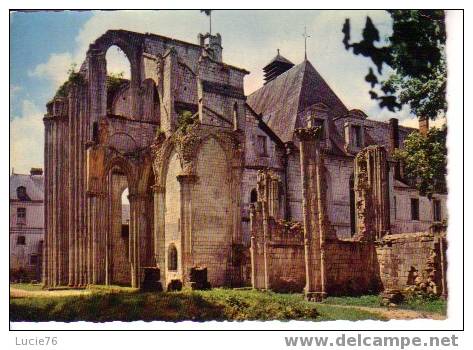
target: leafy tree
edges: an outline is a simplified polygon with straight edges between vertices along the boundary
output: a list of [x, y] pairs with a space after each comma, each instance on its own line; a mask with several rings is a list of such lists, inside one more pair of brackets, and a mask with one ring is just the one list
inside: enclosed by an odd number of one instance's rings
[[[352, 49], [355, 55], [360, 55], [370, 58], [377, 70], [370, 69], [365, 79], [371, 86], [370, 95], [372, 99], [378, 100], [380, 107], [395, 111], [401, 109], [403, 105], [408, 105], [412, 113], [419, 117], [427, 117], [433, 120], [447, 111], [446, 95], [446, 71], [445, 48], [446, 37], [445, 20], [445, 12], [441, 10], [388, 10], [393, 22], [392, 35], [385, 39], [382, 45], [379, 31], [368, 16], [361, 41], [352, 44], [350, 34], [350, 20], [346, 19], [342, 31], [344, 35], [343, 42], [347, 50]], [[384, 80], [383, 71], [387, 67], [393, 70]]]
[[410, 183], [414, 184], [422, 195], [427, 195], [430, 199], [434, 192], [446, 192], [446, 171], [447, 159], [446, 136], [447, 130], [444, 126], [442, 129], [436, 128], [431, 128], [426, 135], [416, 132], [409, 134], [404, 142], [404, 148], [396, 150], [394, 157], [404, 164], [404, 176]]

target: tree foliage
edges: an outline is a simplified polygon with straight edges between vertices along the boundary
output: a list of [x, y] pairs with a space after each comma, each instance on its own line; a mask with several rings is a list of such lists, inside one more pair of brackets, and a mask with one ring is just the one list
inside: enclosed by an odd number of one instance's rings
[[178, 112], [177, 125], [177, 129], [180, 130], [183, 134], [187, 134], [191, 127], [195, 124], [198, 119], [198, 115], [196, 114], [191, 113], [193, 112], [187, 110], [183, 110], [183, 111]]
[[430, 199], [434, 192], [446, 192], [446, 171], [447, 159], [446, 136], [447, 131], [445, 127], [441, 129], [435, 128], [431, 128], [426, 135], [416, 132], [409, 134], [404, 142], [404, 148], [396, 150], [394, 157], [404, 164], [404, 176], [410, 183], [414, 184], [422, 195], [427, 195]]
[[[351, 42], [350, 20], [346, 19], [342, 31], [344, 35], [343, 43], [348, 51], [352, 48], [354, 55], [360, 55], [370, 58], [377, 69], [370, 68], [365, 79], [371, 86], [369, 93], [372, 99], [377, 100], [381, 108], [386, 108], [393, 112], [400, 109], [405, 105], [409, 106], [414, 115], [434, 119], [446, 112], [446, 71], [445, 48], [446, 37], [445, 20], [445, 14], [443, 10], [388, 10], [393, 22], [392, 35], [381, 42], [379, 32], [369, 16], [362, 34], [362, 40], [358, 42]], [[392, 72], [385, 78], [382, 71], [387, 67], [391, 68]]]

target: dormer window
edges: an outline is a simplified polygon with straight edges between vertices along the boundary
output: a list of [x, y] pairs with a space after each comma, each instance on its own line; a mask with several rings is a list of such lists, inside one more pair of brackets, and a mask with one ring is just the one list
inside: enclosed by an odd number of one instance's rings
[[362, 137], [363, 139], [362, 131], [362, 127], [358, 125], [353, 125], [352, 128], [352, 134], [353, 146], [359, 148], [363, 147], [363, 142]]
[[26, 191], [26, 188], [23, 186], [19, 186], [17, 189], [17, 196], [18, 200], [23, 201], [29, 201], [31, 200]]

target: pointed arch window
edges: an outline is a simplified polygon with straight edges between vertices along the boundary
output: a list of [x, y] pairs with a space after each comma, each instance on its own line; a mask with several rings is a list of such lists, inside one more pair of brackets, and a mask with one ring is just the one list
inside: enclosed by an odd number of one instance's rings
[[177, 249], [176, 248], [174, 244], [170, 244], [168, 248], [168, 270], [171, 271], [177, 271], [178, 259]]
[[250, 202], [253, 203], [257, 202], [258, 198], [257, 190], [256, 189], [252, 189], [250, 193]]

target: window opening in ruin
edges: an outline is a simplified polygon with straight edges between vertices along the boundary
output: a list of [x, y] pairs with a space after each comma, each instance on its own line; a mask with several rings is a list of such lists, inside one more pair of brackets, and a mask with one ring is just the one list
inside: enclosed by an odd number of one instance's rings
[[257, 143], [258, 151], [260, 156], [268, 156], [267, 151], [267, 137], [265, 136], [258, 135], [257, 138]]
[[121, 48], [115, 45], [113, 45], [106, 51], [107, 73], [108, 76], [119, 76], [124, 79], [130, 79], [131, 73], [131, 67], [130, 62], [128, 58]]
[[26, 208], [20, 207], [18, 207], [17, 210], [17, 225], [25, 225], [26, 223]]
[[124, 94], [122, 97], [122, 102], [116, 106], [112, 106], [113, 100], [118, 92], [131, 78], [131, 65], [129, 60], [125, 53], [116, 45], [112, 45], [106, 52], [106, 77], [107, 99], [107, 113], [119, 115], [125, 117], [131, 117], [131, 100], [129, 100], [129, 94]]
[[252, 189], [250, 193], [250, 202], [253, 203], [257, 202], [258, 198], [257, 190], [256, 189]]
[[36, 265], [38, 262], [38, 256], [37, 254], [33, 254], [31, 255], [30, 256], [30, 265]]
[[17, 245], [26, 245], [26, 240], [25, 236], [18, 236], [17, 239]]
[[99, 133], [98, 122], [94, 121], [93, 123], [93, 127], [92, 132], [93, 130], [92, 137], [93, 142], [98, 143], [99, 141]]
[[129, 196], [129, 192], [128, 188], [125, 188], [122, 193], [121, 198], [121, 236], [124, 237], [128, 237], [129, 233], [130, 215], [130, 206], [128, 196]]
[[233, 130], [235, 131], [239, 129], [238, 122], [238, 106], [236, 102], [235, 101], [233, 108]]
[[441, 201], [439, 200], [435, 200], [434, 198], [433, 203], [433, 220], [437, 222], [439, 222], [442, 220], [441, 213]]
[[178, 262], [177, 261], [178, 257], [177, 254], [177, 250], [174, 244], [170, 244], [168, 248], [168, 270], [171, 271], [177, 271], [177, 266]]
[[398, 197], [394, 196], [394, 201], [393, 205], [394, 209], [393, 207], [394, 211], [394, 218], [397, 219], [397, 198]]
[[419, 220], [419, 199], [417, 198], [411, 198], [411, 220]]

